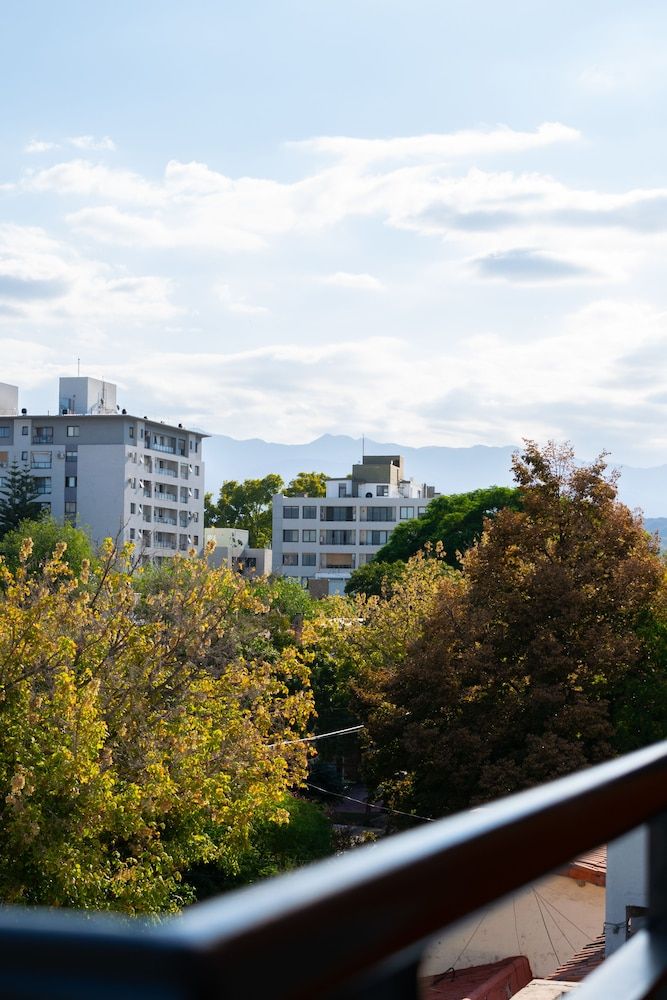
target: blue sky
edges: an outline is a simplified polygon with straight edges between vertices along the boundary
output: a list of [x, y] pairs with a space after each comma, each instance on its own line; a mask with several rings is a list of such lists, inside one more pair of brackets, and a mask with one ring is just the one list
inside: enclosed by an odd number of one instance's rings
[[21, 385], [23, 405], [43, 409], [55, 403], [55, 378], [76, 370], [118, 381], [126, 408], [237, 436], [301, 442], [324, 432], [360, 434], [412, 444], [507, 444], [524, 437], [571, 439], [583, 455], [608, 447], [617, 461], [654, 464], [667, 460], [665, 371], [667, 207], [664, 52], [667, 39], [667, 10], [658, 3], [434, 2], [190, 2], [5, 2], [0, 8], [0, 53], [4, 97], [0, 128], [0, 379]]

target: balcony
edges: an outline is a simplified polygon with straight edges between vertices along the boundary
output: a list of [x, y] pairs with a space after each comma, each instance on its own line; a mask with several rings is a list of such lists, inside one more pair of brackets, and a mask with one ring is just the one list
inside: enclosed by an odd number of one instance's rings
[[163, 489], [161, 489], [157, 486], [155, 486], [154, 491], [154, 497], [162, 499], [167, 500], [173, 503], [177, 503], [177, 494]]
[[154, 522], [162, 524], [174, 525], [178, 524], [176, 518], [167, 517], [161, 516], [154, 516]]
[[168, 445], [155, 442], [148, 444], [147, 442], [147, 447], [149, 447], [153, 450], [164, 453], [171, 454], [176, 454], [176, 450], [175, 446]]
[[178, 916], [155, 924], [97, 915], [3, 907], [0, 911], [0, 995], [17, 999], [82, 996], [226, 999], [269, 996], [274, 1000], [408, 1000], [417, 997], [416, 970], [428, 938], [441, 929], [592, 848], [648, 821], [650, 825], [650, 883], [651, 913], [647, 928], [640, 931], [576, 988], [576, 1000], [637, 1000], [666, 994], [660, 988], [667, 977], [667, 742], [479, 809], [437, 821], [336, 858], [193, 907]]
[[42, 444], [46, 444], [53, 445], [53, 434], [33, 434], [31, 440], [33, 445]]

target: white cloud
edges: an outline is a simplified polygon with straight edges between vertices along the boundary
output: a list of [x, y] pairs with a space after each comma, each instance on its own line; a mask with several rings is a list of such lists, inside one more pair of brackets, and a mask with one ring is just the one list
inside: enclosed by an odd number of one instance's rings
[[59, 144], [54, 142], [35, 139], [31, 139], [24, 147], [24, 152], [29, 153], [37, 153], [37, 154], [60, 148]]
[[345, 288], [374, 291], [381, 291], [384, 287], [383, 283], [377, 278], [370, 274], [364, 273], [337, 272], [326, 276], [319, 280], [324, 284]]
[[217, 297], [229, 312], [249, 316], [261, 316], [266, 315], [270, 312], [266, 307], [252, 304], [247, 302], [243, 297], [234, 296], [230, 287], [228, 284], [220, 283], [213, 287]]
[[91, 135], [82, 135], [78, 136], [70, 137], [67, 140], [72, 146], [78, 149], [88, 151], [114, 151], [116, 148], [114, 141], [108, 136], [97, 138]]

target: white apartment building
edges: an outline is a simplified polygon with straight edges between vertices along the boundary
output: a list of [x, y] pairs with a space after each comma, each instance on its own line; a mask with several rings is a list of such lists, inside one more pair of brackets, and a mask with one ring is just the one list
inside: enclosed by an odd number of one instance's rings
[[117, 406], [115, 384], [85, 377], [60, 378], [58, 406], [55, 414], [33, 415], [18, 409], [18, 387], [0, 383], [0, 480], [13, 461], [32, 472], [43, 507], [59, 522], [70, 521], [87, 530], [96, 545], [107, 537], [133, 542], [143, 561], [158, 562], [194, 547], [200, 553], [204, 543], [204, 465], [201, 457], [204, 434], [129, 414]]
[[304, 587], [330, 594], [342, 592], [353, 570], [369, 561], [386, 542], [397, 524], [421, 516], [435, 493], [434, 488], [405, 479], [402, 455], [369, 455], [353, 468], [351, 476], [328, 480], [326, 497], [289, 497], [279, 494], [273, 497], [273, 572], [299, 579]]

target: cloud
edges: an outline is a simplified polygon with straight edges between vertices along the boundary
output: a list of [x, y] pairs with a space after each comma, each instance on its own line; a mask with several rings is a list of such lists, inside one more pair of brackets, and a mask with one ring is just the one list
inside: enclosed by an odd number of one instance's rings
[[364, 273], [336, 272], [320, 279], [323, 284], [339, 287], [353, 289], [373, 291], [380, 291], [384, 289], [383, 283], [377, 278], [370, 274]]
[[322, 153], [367, 164], [376, 164], [384, 161], [427, 160], [448, 160], [456, 158], [521, 152], [546, 146], [556, 143], [577, 141], [581, 136], [577, 129], [558, 123], [548, 123], [541, 124], [534, 132], [521, 132], [502, 125], [490, 130], [464, 130], [454, 133], [437, 133], [418, 136], [383, 139], [361, 139], [342, 136], [325, 136], [296, 142], [289, 144], [308, 152]]
[[227, 310], [233, 313], [249, 316], [263, 316], [269, 313], [268, 307], [250, 304], [242, 297], [235, 297], [232, 292], [231, 288], [228, 284], [220, 283], [214, 287], [215, 293]]
[[37, 154], [60, 148], [59, 144], [54, 142], [35, 139], [31, 139], [24, 147], [24, 152], [33, 154], [33, 152]]
[[59, 279], [29, 278], [20, 277], [9, 274], [0, 273], [0, 299], [7, 298], [25, 301], [40, 299], [47, 299], [56, 298], [64, 294], [67, 287], [65, 282]]
[[556, 257], [543, 251], [529, 248], [515, 248], [509, 250], [487, 254], [472, 261], [472, 265], [481, 277], [526, 283], [537, 283], [596, 277], [595, 272], [588, 268], [572, 261]]
[[82, 135], [78, 136], [70, 137], [67, 140], [72, 146], [78, 149], [88, 151], [114, 151], [116, 148], [114, 141], [108, 136], [97, 138], [91, 135]]

